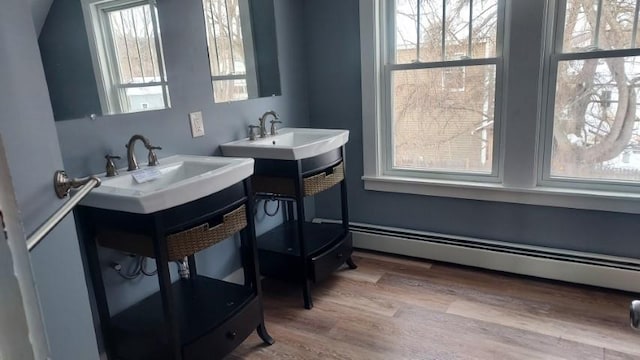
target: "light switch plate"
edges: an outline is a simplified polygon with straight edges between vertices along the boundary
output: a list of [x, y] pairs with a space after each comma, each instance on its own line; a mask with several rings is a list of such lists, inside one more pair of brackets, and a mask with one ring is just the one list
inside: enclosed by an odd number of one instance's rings
[[204, 127], [203, 122], [202, 113], [203, 112], [199, 111], [197, 112], [193, 112], [189, 114], [189, 117], [192, 135], [193, 138], [203, 136], [205, 135]]

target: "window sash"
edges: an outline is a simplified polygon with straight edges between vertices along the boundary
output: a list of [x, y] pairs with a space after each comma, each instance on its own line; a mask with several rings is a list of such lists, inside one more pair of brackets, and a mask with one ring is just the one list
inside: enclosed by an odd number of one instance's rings
[[[501, 120], [501, 114], [503, 110], [502, 90], [503, 86], [503, 53], [505, 0], [498, 0], [497, 11], [496, 57], [486, 58], [466, 58], [455, 60], [448, 60], [429, 62], [395, 63], [395, 0], [380, 0], [379, 17], [379, 25], [381, 30], [378, 39], [378, 47], [381, 52], [381, 66], [382, 70], [379, 83], [381, 102], [381, 122], [377, 131], [379, 132], [380, 148], [378, 162], [382, 175], [406, 177], [498, 183], [502, 181], [502, 151], [503, 135]], [[493, 143], [490, 173], [484, 173], [468, 171], [456, 171], [419, 169], [398, 169], [393, 166], [394, 139], [393, 128], [393, 113], [392, 102], [393, 92], [391, 79], [393, 71], [473, 66], [476, 65], [496, 65], [494, 105]], [[445, 43], [444, 33], [441, 42], [443, 54]]]
[[[633, 193], [640, 193], [640, 183], [635, 184], [631, 181], [625, 181], [610, 179], [597, 179], [564, 177], [551, 175], [552, 148], [554, 131], [556, 96], [556, 90], [559, 64], [564, 61], [615, 58], [640, 56], [640, 48], [614, 49], [606, 50], [596, 49], [592, 51], [572, 52], [563, 52], [564, 25], [566, 9], [566, 0], [555, 0], [554, 6], [550, 6], [547, 15], [547, 21], [550, 25], [549, 29], [554, 29], [547, 35], [548, 43], [544, 50], [545, 64], [543, 71], [543, 103], [541, 107], [542, 114], [540, 123], [540, 132], [538, 136], [540, 154], [538, 164], [538, 174], [537, 185], [542, 186], [588, 190], [598, 190]], [[632, 46], [635, 46], [635, 39], [638, 22], [638, 12], [640, 8], [640, 0], [637, 0], [634, 17]], [[602, 0], [598, 9], [598, 23], [594, 32], [594, 37], [597, 45], [600, 27], [599, 23]]]

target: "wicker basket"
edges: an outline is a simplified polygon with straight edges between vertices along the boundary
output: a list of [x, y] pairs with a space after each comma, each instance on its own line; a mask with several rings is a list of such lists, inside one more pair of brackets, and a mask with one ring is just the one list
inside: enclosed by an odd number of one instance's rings
[[[246, 227], [247, 223], [245, 204], [222, 216], [224, 221], [214, 227], [210, 227], [208, 223], [205, 223], [184, 231], [168, 235], [166, 239], [169, 258], [170, 261], [179, 260], [211, 246], [227, 238]], [[155, 257], [152, 240], [149, 236], [128, 233], [106, 229], [99, 229], [97, 237], [98, 243], [102, 246], [112, 248], [121, 251], [153, 258]]]
[[332, 168], [330, 172], [325, 172], [312, 176], [303, 179], [304, 191], [304, 196], [311, 196], [328, 189], [341, 182], [344, 178], [344, 167], [342, 162]]
[[[341, 162], [328, 170], [320, 173], [303, 179], [303, 196], [311, 196], [328, 189], [341, 182], [344, 178], [344, 164]], [[295, 180], [290, 178], [256, 175], [252, 177], [252, 185], [255, 192], [288, 196], [295, 197]]]

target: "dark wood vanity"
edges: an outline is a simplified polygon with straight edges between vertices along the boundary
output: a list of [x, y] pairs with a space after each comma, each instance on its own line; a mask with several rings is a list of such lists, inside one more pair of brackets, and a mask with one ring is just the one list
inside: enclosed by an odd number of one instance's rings
[[[253, 218], [253, 200], [250, 179], [245, 180], [213, 194], [185, 204], [150, 214], [140, 214], [81, 206], [76, 211], [86, 260], [93, 285], [104, 343], [109, 359], [136, 360], [203, 360], [220, 359], [229, 353], [255, 330], [266, 344], [274, 343], [265, 328], [257, 261], [257, 250]], [[155, 258], [158, 271], [159, 291], [113, 317], [110, 313], [98, 257], [98, 246], [108, 247], [121, 251]], [[240, 231], [241, 257], [244, 272], [244, 284], [240, 285], [199, 275], [196, 268], [195, 253]], [[169, 271], [169, 262], [188, 257], [189, 277], [172, 283]]]
[[[260, 271], [262, 275], [301, 282], [303, 289], [304, 307], [310, 310], [313, 306], [310, 285], [323, 280], [345, 263], [352, 269], [357, 268], [351, 258], [352, 250], [352, 236], [348, 228], [349, 221], [346, 178], [345, 147], [343, 146], [317, 156], [298, 160], [255, 159], [255, 170], [253, 178], [253, 186], [257, 198], [282, 200], [287, 204], [286, 219], [283, 224], [258, 237], [258, 250], [260, 262]], [[306, 221], [303, 201], [305, 197], [314, 195], [339, 184], [342, 221], [340, 224], [319, 224]]]

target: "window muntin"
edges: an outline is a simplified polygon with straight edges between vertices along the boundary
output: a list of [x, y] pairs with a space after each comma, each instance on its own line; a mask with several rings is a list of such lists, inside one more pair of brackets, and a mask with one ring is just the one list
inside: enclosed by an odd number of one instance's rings
[[142, 1], [87, 1], [91, 9], [87, 18], [93, 25], [93, 31], [95, 42], [92, 50], [97, 63], [94, 67], [97, 73], [96, 77], [101, 84], [102, 91], [101, 100], [104, 114], [113, 114], [169, 108], [168, 84], [166, 80], [157, 11], [155, 3], [146, 0]]
[[638, 9], [636, 0], [569, 0], [558, 3], [558, 31], [555, 35], [555, 50], [550, 56], [551, 77], [550, 82], [551, 103], [547, 136], [552, 140], [546, 143], [543, 182], [555, 182], [569, 186], [585, 186], [593, 188], [605, 188], [620, 185], [636, 186], [640, 178], [640, 129], [638, 125], [638, 94], [637, 87], [640, 76], [640, 50], [636, 41], [638, 18]]
[[563, 53], [580, 52], [598, 50], [607, 50], [636, 48], [638, 16], [638, 9], [636, 5], [636, 0], [566, 0], [562, 13], [565, 19], [558, 19], [564, 24], [562, 41], [560, 45]]
[[384, 146], [388, 153], [385, 173], [415, 176], [457, 177], [471, 175], [497, 176], [498, 170], [496, 152], [498, 141], [494, 135], [498, 69], [502, 62], [496, 57], [498, 42], [499, 6], [496, 0], [458, 0], [454, 1], [430, 0], [396, 0], [388, 3], [387, 23], [390, 27], [387, 59], [385, 67], [386, 74], [387, 118], [382, 124], [387, 128]]

